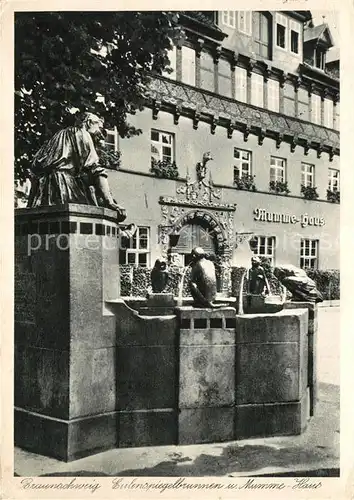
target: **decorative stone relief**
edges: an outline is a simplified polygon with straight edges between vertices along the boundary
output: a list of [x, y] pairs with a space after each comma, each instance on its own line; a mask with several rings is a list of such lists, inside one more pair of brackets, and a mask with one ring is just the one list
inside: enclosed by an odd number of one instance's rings
[[[194, 221], [204, 223], [214, 235], [217, 247], [217, 260], [220, 271], [221, 291], [225, 293], [229, 290], [231, 276], [230, 269], [233, 250], [235, 246], [234, 227], [234, 213], [237, 205], [231, 204], [224, 204], [220, 202], [221, 196], [221, 191], [214, 188], [210, 175], [207, 181], [206, 176], [206, 164], [211, 158], [210, 153], [204, 153], [203, 161], [198, 164], [196, 170], [197, 180], [192, 181], [188, 173], [185, 183], [176, 188], [176, 197], [160, 197], [161, 215], [162, 223], [159, 227], [159, 241], [162, 258], [167, 258], [169, 251], [169, 235], [180, 231], [183, 226]], [[178, 263], [178, 258], [174, 255], [174, 263]]]

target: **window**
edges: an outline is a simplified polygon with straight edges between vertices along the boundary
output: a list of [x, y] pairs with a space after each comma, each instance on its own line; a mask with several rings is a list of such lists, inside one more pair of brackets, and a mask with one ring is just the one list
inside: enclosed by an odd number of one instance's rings
[[271, 157], [270, 168], [270, 181], [279, 182], [285, 182], [286, 178], [285, 179], [286, 160], [281, 158]]
[[115, 129], [111, 129], [107, 130], [106, 131], [105, 145], [108, 150], [117, 151], [118, 151], [118, 133], [116, 127], [113, 128]]
[[168, 161], [172, 163], [174, 160], [174, 137], [172, 134], [163, 132], [156, 130], [151, 130], [151, 160], [160, 161]]
[[263, 88], [264, 80], [263, 76], [256, 73], [252, 73], [251, 82], [251, 104], [252, 104], [256, 106], [263, 107]]
[[291, 53], [299, 55], [300, 53], [301, 47], [300, 40], [301, 26], [298, 22], [293, 20], [289, 20], [289, 29], [290, 43], [289, 43]]
[[215, 91], [214, 84], [214, 73], [215, 67], [214, 60], [211, 54], [207, 52], [203, 51], [200, 56], [200, 87], [207, 90], [214, 92]]
[[222, 95], [224, 95], [228, 97], [231, 97], [231, 70], [229, 62], [223, 59], [220, 59], [218, 65], [218, 93]]
[[333, 169], [329, 169], [328, 188], [329, 190], [334, 192], [340, 190], [340, 177], [339, 170]]
[[275, 237], [261, 236], [254, 236], [250, 243], [251, 248], [254, 254], [259, 257], [265, 257], [269, 259], [271, 265], [274, 265], [275, 257]]
[[284, 114], [290, 116], [295, 116], [295, 94], [294, 87], [291, 83], [285, 82], [284, 87]]
[[286, 27], [281, 24], [277, 23], [277, 29], [276, 33], [277, 39], [277, 46], [281, 48], [286, 48]]
[[182, 82], [186, 83], [190, 85], [195, 86], [195, 50], [185, 46], [182, 46]]
[[281, 48], [286, 49], [287, 49], [287, 36], [286, 36], [288, 24], [288, 17], [279, 13], [276, 13], [276, 45]]
[[269, 79], [267, 83], [267, 101], [268, 109], [274, 111], [279, 112], [279, 104], [280, 100], [279, 93], [279, 82], [275, 80]]
[[321, 48], [317, 48], [315, 52], [315, 66], [320, 69], [324, 70], [325, 69], [326, 55], [326, 51]]
[[236, 28], [236, 12], [234, 11], [224, 11], [223, 10], [222, 15], [223, 24], [231, 28]]
[[311, 94], [311, 120], [312, 122], [317, 124], [321, 124], [321, 98], [319, 95], [315, 94]]
[[335, 117], [336, 119], [335, 126], [336, 130], [340, 131], [340, 106], [339, 102], [337, 102], [335, 108], [336, 113]]
[[271, 39], [272, 19], [267, 12], [263, 12], [255, 11], [253, 14], [253, 28], [254, 46], [256, 54], [257, 54], [266, 59], [271, 59], [271, 45], [270, 41]]
[[309, 120], [309, 106], [308, 91], [303, 88], [300, 87], [297, 92], [298, 98], [298, 118], [302, 119], [303, 120]]
[[311, 165], [306, 163], [302, 163], [301, 178], [301, 184], [307, 187], [314, 187], [314, 165]]
[[300, 23], [292, 19], [287, 16], [277, 13], [276, 16], [276, 46], [285, 50], [289, 50], [292, 54], [301, 55], [301, 48], [302, 44], [301, 39], [301, 33], [302, 31]]
[[237, 23], [237, 27], [239, 31], [248, 35], [251, 35], [252, 31], [252, 11], [222, 11], [222, 20], [223, 24], [231, 28], [236, 29], [236, 21]]
[[149, 227], [138, 227], [136, 232], [125, 244], [125, 248], [120, 248], [120, 253], [119, 260], [120, 264], [128, 264], [133, 266], [137, 266], [146, 267], [150, 264], [150, 244]]
[[318, 269], [318, 240], [302, 239], [301, 238], [300, 261], [300, 267], [303, 269]]
[[247, 70], [243, 68], [239, 67], [235, 67], [235, 96], [236, 100], [238, 100], [242, 102], [247, 102]]
[[234, 183], [238, 179], [244, 176], [251, 175], [251, 152], [235, 148], [234, 147]]
[[329, 99], [324, 99], [324, 126], [328, 127], [329, 128], [333, 128], [333, 101]]
[[170, 61], [170, 68], [174, 71], [170, 73], [169, 73], [166, 71], [163, 72], [163, 75], [167, 77], [172, 79], [176, 79], [176, 55], [177, 51], [176, 46], [173, 46], [171, 50], [168, 51], [168, 57]]
[[238, 27], [239, 31], [248, 35], [251, 35], [252, 31], [252, 11], [238, 11]]
[[299, 33], [298, 33], [295, 31], [291, 30], [291, 52], [298, 54], [299, 52]]

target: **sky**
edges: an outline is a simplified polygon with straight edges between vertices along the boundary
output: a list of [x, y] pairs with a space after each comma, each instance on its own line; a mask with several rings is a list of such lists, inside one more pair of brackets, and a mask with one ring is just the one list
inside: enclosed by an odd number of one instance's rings
[[[314, 24], [317, 25], [326, 22], [329, 26], [332, 36], [334, 40], [335, 46], [339, 48], [340, 44], [339, 26], [339, 22], [338, 17], [339, 19], [338, 11], [317, 11], [311, 10], [313, 18]], [[324, 16], [324, 20], [323, 17], [321, 17]]]

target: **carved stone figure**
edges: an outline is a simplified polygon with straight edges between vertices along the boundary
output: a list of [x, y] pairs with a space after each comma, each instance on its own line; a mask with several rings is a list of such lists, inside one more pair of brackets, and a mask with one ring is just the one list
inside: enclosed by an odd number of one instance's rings
[[288, 291], [291, 292], [293, 301], [303, 301], [319, 303], [323, 301], [322, 294], [317, 290], [316, 283], [310, 278], [308, 276], [304, 270], [292, 265], [275, 266], [274, 274]]
[[167, 284], [168, 280], [169, 274], [167, 270], [167, 265], [165, 261], [158, 259], [155, 262], [154, 267], [151, 272], [151, 281], [152, 289], [154, 293], [159, 293], [163, 292]]
[[203, 154], [203, 157], [202, 162], [199, 162], [196, 167], [197, 177], [198, 182], [199, 182], [203, 181], [206, 176], [207, 169], [206, 165], [208, 161], [213, 160], [213, 158], [211, 152], [207, 152]]
[[194, 307], [203, 307], [214, 308], [220, 306], [213, 303], [216, 297], [217, 290], [216, 281], [216, 276], [214, 263], [208, 258], [206, 252], [200, 247], [196, 247], [191, 251], [192, 260], [190, 280], [189, 286], [191, 294], [194, 300]]
[[265, 291], [269, 294], [270, 293], [268, 281], [266, 277], [264, 269], [261, 265], [261, 260], [255, 256], [251, 258], [251, 267], [248, 273], [248, 293], [253, 294], [262, 295]]
[[78, 118], [75, 125], [59, 131], [41, 147], [34, 157], [31, 169], [33, 176], [31, 190], [27, 207], [46, 206], [71, 203], [94, 205], [98, 206], [99, 204], [117, 211], [119, 222], [125, 220], [126, 216], [124, 208], [118, 205], [111, 194], [105, 169], [99, 165], [99, 159], [93, 141], [94, 137], [102, 137], [103, 121], [97, 116], [91, 113], [82, 113]]

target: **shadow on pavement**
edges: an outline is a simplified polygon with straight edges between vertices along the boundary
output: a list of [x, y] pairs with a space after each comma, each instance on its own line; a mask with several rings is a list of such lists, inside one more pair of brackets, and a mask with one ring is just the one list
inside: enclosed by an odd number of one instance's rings
[[[173, 457], [169, 460], [163, 461], [153, 467], [149, 467], [125, 470], [109, 475], [114, 476], [161, 476], [184, 477], [219, 476], [249, 472], [251, 476], [253, 471], [261, 470], [267, 467], [286, 468], [298, 469], [299, 465], [308, 465], [310, 471], [312, 464], [313, 475], [337, 475], [327, 472], [331, 469], [316, 469], [316, 465], [331, 457], [329, 450], [324, 447], [316, 447], [311, 450], [295, 447], [279, 449], [270, 446], [254, 445], [248, 445], [240, 446], [233, 444], [224, 448], [221, 455], [217, 456], [203, 453], [190, 464], [184, 462], [191, 460], [186, 457]], [[82, 470], [61, 473], [45, 474], [45, 476], [109, 476], [101, 472], [87, 471]], [[299, 476], [308, 475], [301, 471], [297, 474], [290, 473], [268, 474], [274, 476], [295, 475]], [[322, 470], [322, 474], [317, 474], [315, 470]]]

